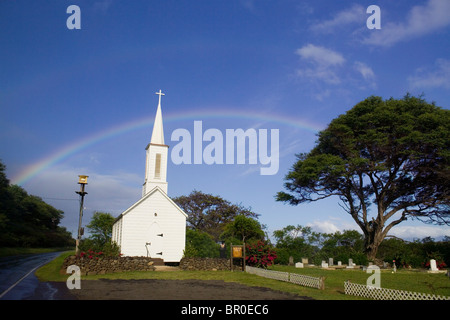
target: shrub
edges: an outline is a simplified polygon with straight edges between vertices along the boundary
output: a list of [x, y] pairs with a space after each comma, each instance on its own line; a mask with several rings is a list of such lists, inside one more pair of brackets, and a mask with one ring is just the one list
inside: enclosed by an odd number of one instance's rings
[[91, 254], [101, 252], [101, 257], [116, 257], [120, 255], [120, 248], [117, 244], [112, 242], [108, 242], [102, 245], [101, 246], [98, 242], [91, 240], [93, 239], [86, 239], [82, 240], [79, 247], [80, 251], [85, 253], [85, 256], [93, 255]]
[[83, 251], [80, 253], [80, 257], [83, 258], [85, 257], [89, 259], [98, 259], [103, 257], [103, 253], [104, 252], [100, 251], [97, 252], [90, 249], [86, 250], [88, 251]]
[[184, 257], [207, 257], [214, 258], [219, 257], [219, 245], [213, 240], [211, 236], [204, 232], [196, 230], [186, 229], [186, 245], [184, 253]]
[[260, 240], [254, 243], [246, 245], [246, 264], [250, 266], [257, 267], [267, 268], [267, 267], [272, 265], [274, 261], [277, 257], [275, 250], [269, 246], [266, 242]]

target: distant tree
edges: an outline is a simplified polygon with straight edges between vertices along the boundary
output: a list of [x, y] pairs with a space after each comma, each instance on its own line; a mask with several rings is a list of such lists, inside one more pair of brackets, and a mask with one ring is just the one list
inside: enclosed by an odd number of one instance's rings
[[422, 99], [406, 95], [402, 100], [391, 99], [383, 101], [380, 97], [371, 97], [359, 103], [346, 113], [333, 120], [326, 129], [320, 132], [316, 146], [309, 153], [296, 155], [298, 159], [286, 177], [285, 188], [289, 191], [277, 193], [277, 200], [296, 205], [336, 196], [340, 198], [342, 206], [362, 230], [364, 237], [364, 250], [369, 260], [374, 260], [378, 247], [392, 227], [410, 218], [437, 224], [450, 224], [450, 169], [450, 111], [428, 103]]
[[58, 226], [63, 216], [63, 212], [46, 203], [39, 197], [33, 195], [29, 195], [22, 187], [15, 185], [10, 185], [5, 173], [5, 165], [0, 161], [0, 246], [23, 247], [59, 247], [73, 245], [73, 240], [70, 233], [63, 227]]
[[211, 235], [215, 241], [218, 241], [220, 236], [224, 230], [225, 225], [232, 221], [236, 216], [241, 215], [249, 217], [257, 217], [259, 215], [240, 205], [232, 204], [228, 201], [220, 197], [194, 190], [190, 195], [177, 197], [173, 199], [188, 215], [187, 222], [187, 227], [190, 229], [205, 232]]
[[305, 244], [309, 245], [313, 245], [317, 243], [321, 236], [319, 233], [312, 231], [311, 227], [304, 227], [300, 225], [295, 226], [289, 225], [280, 230], [274, 230], [273, 235], [276, 240], [276, 246], [280, 248], [286, 248], [290, 249], [294, 251], [297, 250]]
[[6, 229], [8, 220], [7, 216], [7, 212], [11, 206], [11, 196], [9, 193], [9, 181], [6, 176], [5, 172], [6, 168], [4, 164], [0, 161], [0, 232], [1, 232]]
[[112, 233], [112, 229], [115, 219], [110, 213], [98, 212], [99, 211], [93, 213], [90, 223], [86, 227], [89, 229], [90, 237], [93, 240], [98, 242], [98, 244], [103, 245], [106, 243], [111, 241]]
[[225, 226], [225, 229], [221, 236], [222, 239], [232, 238], [237, 239], [243, 242], [251, 240], [263, 240], [265, 235], [261, 225], [258, 221], [250, 217], [246, 217], [245, 215], [238, 215], [230, 222]]
[[320, 259], [323, 260], [332, 257], [336, 260], [347, 261], [351, 257], [356, 264], [367, 264], [367, 258], [364, 252], [364, 238], [362, 234], [355, 230], [345, 230], [341, 232], [339, 230], [332, 234], [326, 234], [322, 243], [320, 254]]
[[311, 227], [304, 227], [300, 225], [295, 226], [289, 225], [282, 229], [273, 231], [273, 235], [276, 241], [275, 245], [277, 249], [277, 263], [287, 264], [291, 255], [295, 261], [300, 261], [304, 257], [312, 258], [319, 249], [316, 245], [317, 241], [321, 236], [317, 233], [312, 231]]

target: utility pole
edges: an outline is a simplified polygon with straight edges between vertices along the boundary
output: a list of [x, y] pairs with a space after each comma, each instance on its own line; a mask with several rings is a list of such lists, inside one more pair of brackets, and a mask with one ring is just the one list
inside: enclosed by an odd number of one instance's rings
[[76, 241], [76, 255], [78, 258], [79, 254], [79, 246], [82, 234], [84, 234], [82, 226], [81, 228], [83, 211], [84, 201], [84, 196], [88, 193], [84, 191], [85, 189], [85, 185], [87, 184], [87, 180], [88, 176], [84, 175], [79, 175], [79, 179], [78, 184], [80, 184], [80, 191], [76, 191], [76, 193], [80, 195], [80, 205], [79, 220], [78, 233]]

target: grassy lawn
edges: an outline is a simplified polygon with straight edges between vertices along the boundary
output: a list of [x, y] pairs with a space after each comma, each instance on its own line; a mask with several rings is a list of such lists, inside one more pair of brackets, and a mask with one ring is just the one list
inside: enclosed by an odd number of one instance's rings
[[[82, 276], [81, 280], [110, 279], [172, 279], [181, 280], [190, 279], [213, 280], [222, 280], [228, 282], [236, 282], [250, 286], [266, 287], [274, 290], [278, 290], [322, 300], [360, 300], [361, 298], [344, 294], [344, 281], [349, 280], [356, 283], [365, 284], [367, 279], [370, 275], [360, 270], [323, 270], [319, 268], [310, 268], [298, 269], [294, 267], [282, 266], [273, 266], [273, 270], [295, 273], [317, 277], [325, 276], [325, 290], [319, 290], [281, 281], [269, 279], [242, 272], [218, 271], [174, 271], [128, 272], [100, 275]], [[398, 271], [394, 274], [386, 270], [381, 270], [381, 286], [387, 288], [450, 296], [450, 279], [444, 274], [430, 274], [418, 271]], [[64, 258], [74, 252], [66, 252], [48, 264], [40, 268], [36, 272], [37, 277], [42, 281], [66, 281], [69, 275], [60, 273], [60, 267]]]

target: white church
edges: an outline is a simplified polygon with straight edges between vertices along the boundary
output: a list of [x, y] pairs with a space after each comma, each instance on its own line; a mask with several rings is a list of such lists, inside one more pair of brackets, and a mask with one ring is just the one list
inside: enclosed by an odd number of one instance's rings
[[125, 256], [142, 256], [163, 259], [165, 263], [179, 262], [183, 256], [183, 252], [185, 248], [186, 224], [187, 214], [176, 204], [171, 200], [167, 194], [168, 185], [167, 180], [168, 145], [164, 144], [164, 137], [161, 107], [161, 96], [165, 94], [160, 91], [155, 94], [160, 95], [150, 143], [146, 146], [146, 156], [145, 179], [143, 186], [141, 199], [139, 200], [117, 217], [114, 223], [112, 233], [112, 240], [120, 246], [121, 253]]

